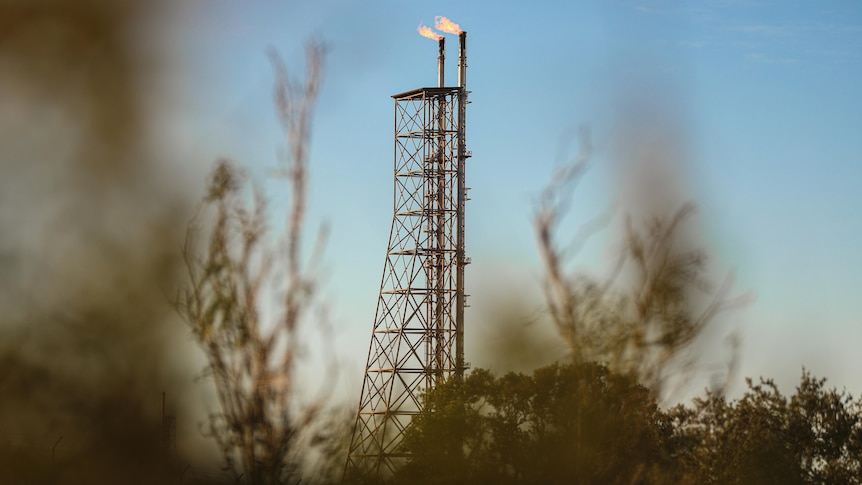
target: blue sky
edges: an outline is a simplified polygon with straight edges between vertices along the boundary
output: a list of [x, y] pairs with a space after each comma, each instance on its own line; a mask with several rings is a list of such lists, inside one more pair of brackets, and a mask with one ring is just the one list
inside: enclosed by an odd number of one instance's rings
[[[699, 207], [697, 221], [717, 267], [735, 272], [737, 290], [750, 292], [754, 301], [722, 322], [722, 331], [738, 329], [742, 334], [741, 375], [774, 377], [785, 389], [797, 382], [802, 365], [857, 394], [862, 390], [856, 369], [862, 368], [862, 210], [862, 94], [862, 3], [855, 1], [706, 0], [702, 1], [616, 0], [532, 2], [286, 1], [233, 2], [197, 0], [166, 16], [152, 42], [164, 43], [174, 55], [161, 80], [160, 131], [172, 141], [173, 156], [183, 161], [189, 186], [195, 188], [215, 157], [227, 156], [247, 165], [261, 178], [283, 144], [271, 101], [272, 74], [265, 48], [275, 46], [297, 72], [302, 68], [303, 44], [312, 36], [329, 44], [325, 79], [315, 120], [312, 153], [312, 218], [331, 224], [326, 291], [333, 310], [346, 387], [359, 389], [392, 215], [392, 94], [436, 83], [436, 44], [415, 34], [418, 24], [432, 25], [435, 15], [447, 15], [469, 33], [468, 149], [474, 152], [467, 171], [472, 200], [468, 206], [468, 290], [475, 304], [468, 312], [467, 342], [493, 338], [492, 302], [515, 295], [531, 308], [539, 308], [540, 267], [530, 221], [535, 201], [557, 165], [577, 150], [574, 133], [582, 123], [591, 127], [595, 151], [589, 171], [577, 190], [568, 228], [613, 206], [625, 207], [626, 167], [619, 164], [620, 148], [634, 132], [666, 136], [675, 149], [680, 190]], [[600, 273], [608, 261], [612, 229], [588, 246], [573, 265]], [[455, 41], [451, 39], [447, 79], [455, 80]], [[496, 360], [484, 354], [473, 363], [494, 367]]]

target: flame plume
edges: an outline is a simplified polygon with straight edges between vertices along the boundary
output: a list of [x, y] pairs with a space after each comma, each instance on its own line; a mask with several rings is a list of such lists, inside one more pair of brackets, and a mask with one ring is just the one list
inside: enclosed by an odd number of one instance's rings
[[440, 35], [433, 31], [430, 27], [424, 26], [420, 24], [417, 29], [418, 33], [423, 36], [431, 39], [438, 40], [442, 39], [442, 35]]
[[454, 34], [459, 34], [463, 32], [458, 25], [447, 18], [442, 16], [435, 16], [435, 28], [440, 31], [447, 33]]

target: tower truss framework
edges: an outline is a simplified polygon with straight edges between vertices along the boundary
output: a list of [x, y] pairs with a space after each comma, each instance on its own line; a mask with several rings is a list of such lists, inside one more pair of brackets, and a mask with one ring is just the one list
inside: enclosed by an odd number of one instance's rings
[[464, 249], [465, 161], [471, 154], [465, 150], [465, 109], [467, 92], [464, 87], [419, 88], [395, 96], [394, 213], [359, 406], [346, 466], [346, 473], [367, 476], [384, 476], [393, 473], [407, 456], [399, 446], [412, 417], [422, 411], [421, 393], [448, 378], [462, 375], [465, 367], [463, 350], [464, 310], [464, 268], [469, 262]]

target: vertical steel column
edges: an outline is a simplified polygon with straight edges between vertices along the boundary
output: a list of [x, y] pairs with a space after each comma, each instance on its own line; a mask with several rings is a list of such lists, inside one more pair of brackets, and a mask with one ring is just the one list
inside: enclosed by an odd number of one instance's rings
[[459, 37], [458, 94], [457, 141], [458, 145], [457, 162], [457, 211], [456, 222], [457, 230], [456, 245], [457, 270], [456, 277], [456, 315], [455, 319], [456, 333], [456, 374], [462, 378], [465, 370], [464, 347], [464, 313], [466, 301], [464, 272], [466, 263], [465, 228], [465, 218], [467, 193], [466, 182], [466, 162], [467, 156], [465, 134], [466, 109], [468, 93], [466, 89], [466, 32], [460, 32]]

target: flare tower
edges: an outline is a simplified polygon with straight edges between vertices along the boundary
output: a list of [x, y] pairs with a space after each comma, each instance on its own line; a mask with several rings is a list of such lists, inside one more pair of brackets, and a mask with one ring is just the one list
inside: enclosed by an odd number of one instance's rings
[[447, 379], [462, 376], [467, 365], [464, 360], [464, 268], [470, 261], [465, 254], [465, 208], [468, 190], [465, 185], [465, 166], [470, 154], [465, 145], [465, 117], [468, 92], [466, 88], [466, 32], [458, 30], [459, 49], [457, 85], [447, 87], [444, 82], [445, 38], [438, 36], [438, 87], [420, 88], [394, 95], [394, 207], [392, 223], [360, 399], [345, 469], [346, 475], [373, 477], [391, 475], [409, 455], [399, 446], [413, 416], [423, 411], [421, 394]]

